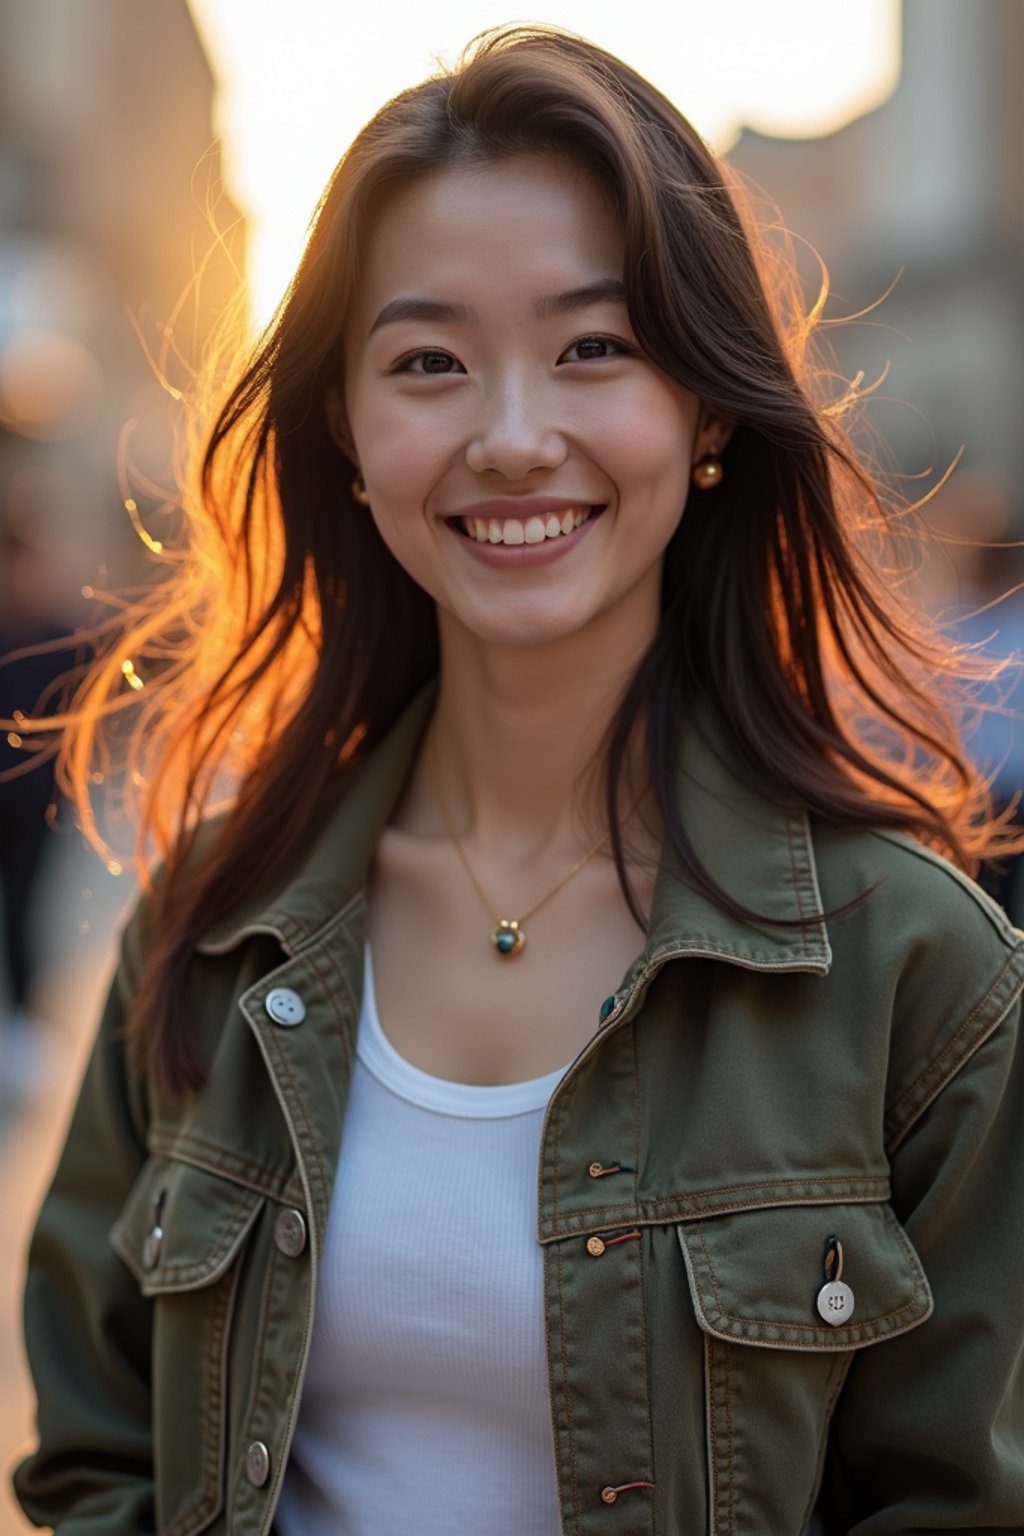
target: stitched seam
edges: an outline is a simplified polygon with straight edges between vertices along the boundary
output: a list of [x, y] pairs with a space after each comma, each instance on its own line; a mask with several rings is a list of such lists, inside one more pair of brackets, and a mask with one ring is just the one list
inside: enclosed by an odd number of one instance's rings
[[556, 1110], [551, 1129], [552, 1157], [552, 1174], [551, 1221], [557, 1221], [560, 1183], [560, 1145], [566, 1117], [566, 1107], [574, 1095], [575, 1085], [562, 1098], [556, 1100]]
[[225, 1497], [225, 1458], [227, 1441], [228, 1345], [240, 1281], [242, 1264], [240, 1259], [230, 1271], [230, 1285], [225, 1307], [225, 1312], [220, 1346], [216, 1384], [217, 1396], [218, 1443], [221, 1449], [217, 1459], [218, 1501], [222, 1505]]
[[[719, 936], [694, 934], [691, 939], [682, 943], [676, 942], [651, 951], [651, 961], [697, 952], [708, 958], [730, 958], [742, 965], [747, 962], [747, 968], [772, 971], [803, 970], [806, 963], [805, 959], [781, 959], [770, 951], [751, 948], [741, 948], [722, 942]], [[815, 963], [824, 966], [824, 960]], [[755, 967], [750, 962], [757, 962]]]
[[[641, 1311], [641, 1321], [644, 1340], [645, 1396], [647, 1407], [647, 1431], [649, 1464], [651, 1481], [657, 1484], [651, 1404], [650, 1337], [646, 1292], [646, 1277], [643, 1247], [642, 1243], [638, 1255]], [[656, 1501], [653, 1497], [650, 1502], [650, 1526], [651, 1536], [655, 1536], [657, 1525]]]
[[892, 1104], [889, 1113], [896, 1116], [903, 1102], [914, 1097], [919, 1087], [937, 1072], [941, 1072], [943, 1062], [951, 1053], [955, 1052], [960, 1039], [987, 1005], [1002, 983], [1012, 963], [1008, 961], [999, 975], [979, 1002], [975, 1006], [950, 1038], [943, 1050], [926, 1066], [918, 1076]]
[[[961, 1052], [945, 1076], [939, 1075], [901, 1123], [898, 1111], [917, 1088], [924, 1089], [925, 1079], [936, 1074], [941, 1055], [920, 1074], [918, 1078], [895, 1102], [885, 1117], [887, 1123], [894, 1122], [894, 1130], [885, 1150], [891, 1154], [946, 1086], [967, 1063], [973, 1055], [995, 1032], [1008, 1015], [1019, 995], [1020, 987], [1016, 986], [1011, 992], [1004, 1006], [996, 1011], [979, 1031], [968, 1047]], [[952, 1047], [957, 1037], [982, 1007], [1010, 968], [1010, 961], [989, 992], [951, 1039], [942, 1055]]]
[[678, 1200], [699, 1200], [746, 1190], [802, 1188], [810, 1185], [816, 1188], [837, 1186], [871, 1186], [888, 1184], [888, 1177], [884, 1175], [852, 1176], [831, 1176], [800, 1179], [761, 1180], [720, 1186], [703, 1194], [691, 1196], [675, 1196], [661, 1197], [643, 1202], [648, 1205], [655, 1206]]
[[[623, 1211], [618, 1207], [611, 1208], [612, 1219], [601, 1221], [592, 1219], [572, 1218], [574, 1225], [544, 1233], [541, 1238], [542, 1243], [557, 1242], [627, 1226], [649, 1227], [674, 1223], [696, 1225], [701, 1219], [712, 1218], [725, 1214], [789, 1208], [811, 1208], [835, 1203], [836, 1195], [802, 1199], [791, 1197], [751, 1203], [749, 1199], [691, 1210], [676, 1210], [652, 1217], [637, 1215], [630, 1210]], [[888, 1189], [880, 1189], [868, 1195], [847, 1195], [844, 1204], [873, 1204], [888, 1197]]]
[[[297, 1112], [305, 1131], [304, 1140], [308, 1151], [318, 1170], [321, 1190], [320, 1210], [316, 1214], [322, 1226], [321, 1217], [326, 1217], [326, 1193], [329, 1187], [328, 1173], [319, 1149], [303, 1096], [299, 1092], [290, 1064], [275, 1035], [267, 1034], [267, 1043], [276, 1060], [279, 1072], [289, 1085], [293, 1113]], [[305, 957], [302, 964], [309, 964]]]
[[203, 1380], [200, 1392], [199, 1411], [202, 1416], [201, 1437], [203, 1452], [200, 1471], [201, 1483], [196, 1499], [167, 1528], [166, 1536], [188, 1536], [201, 1527], [216, 1511], [222, 1491], [219, 1486], [219, 1474], [221, 1445], [209, 1431], [210, 1419], [215, 1418], [220, 1424], [220, 1351], [225, 1329], [229, 1300], [234, 1288], [225, 1283], [219, 1295], [210, 1303], [202, 1359]]
[[[834, 1187], [863, 1187], [888, 1189], [888, 1175], [852, 1176], [831, 1177], [799, 1179], [759, 1180], [716, 1187], [712, 1190], [690, 1195], [674, 1195], [644, 1199], [640, 1203], [649, 1208], [682, 1203], [697, 1203], [716, 1199], [719, 1195], [767, 1189], [783, 1191], [808, 1187], [830, 1189]], [[588, 1206], [586, 1210], [578, 1213], [581, 1218], [587, 1219], [604, 1211], [614, 1211], [622, 1208], [623, 1201], [598, 1206]]]
[[[324, 992], [335, 1021], [339, 1008], [340, 999], [337, 992], [324, 972], [320, 969], [316, 958], [321, 951], [319, 946], [314, 950], [303, 952], [303, 962], [309, 969]], [[336, 975], [340, 973], [328, 949], [326, 953]]]
[[715, 1386], [713, 1356], [714, 1339], [706, 1333], [704, 1339], [705, 1370], [707, 1381], [707, 1392], [709, 1475], [711, 1507], [709, 1511], [709, 1536], [721, 1536], [718, 1523], [719, 1491], [717, 1432], [717, 1410], [715, 1402]]
[[[650, 1479], [657, 1484], [651, 1402], [650, 1337], [646, 1296], [646, 1277], [644, 1257], [644, 1246], [642, 1243], [638, 1255], [641, 1320], [644, 1341], [645, 1397], [647, 1405], [647, 1427]], [[634, 1118], [634, 1189], [639, 1181], [640, 1153], [642, 1143], [641, 1088], [636, 1024], [631, 1027], [633, 1063], [635, 1113]], [[655, 1536], [657, 1528], [656, 1498], [650, 1499], [650, 1526], [651, 1536]]]
[[221, 1463], [221, 1449], [218, 1432], [220, 1425], [220, 1355], [225, 1333], [231, 1289], [229, 1284], [223, 1282], [219, 1286], [207, 1339], [205, 1370], [205, 1388], [204, 1397], [207, 1408], [203, 1437], [206, 1453], [204, 1479], [209, 1486], [210, 1501], [215, 1503], [219, 1489], [219, 1474]]
[[962, 1068], [966, 1066], [973, 1056], [994, 1034], [996, 1030], [1006, 1017], [1016, 1000], [1012, 999], [1001, 1013], [993, 1019], [990, 1027], [980, 1033], [969, 1050], [962, 1056], [955, 1069], [947, 1079], [937, 1082], [920, 1102], [914, 1113], [909, 1116], [905, 1122], [897, 1127], [886, 1147], [887, 1154], [894, 1154], [906, 1137], [931, 1105]]
[[[266, 1272], [264, 1295], [261, 1307], [258, 1344], [251, 1381], [251, 1394], [245, 1429], [242, 1439], [243, 1446], [247, 1446], [255, 1438], [258, 1421], [265, 1352], [269, 1328], [268, 1316], [272, 1302], [277, 1270], [283, 1257], [275, 1246], [271, 1250]], [[252, 1485], [248, 1485], [250, 1495], [256, 1491]], [[244, 1475], [244, 1469], [239, 1475], [240, 1480]]]
[[[786, 821], [786, 828], [787, 848], [791, 874], [798, 911], [798, 916], [802, 920], [804, 916], [804, 909], [803, 896], [797, 871], [794, 850], [792, 821], [787, 814]], [[807, 930], [801, 923], [799, 930], [802, 955], [806, 957], [808, 953]]]
[[352, 1064], [352, 1052], [348, 1037], [341, 1024], [340, 1015], [342, 1000], [336, 988], [313, 959], [313, 954], [324, 953], [335, 978], [341, 980], [343, 987], [349, 998], [351, 1013], [355, 1015], [355, 1003], [341, 970], [329, 946], [325, 950], [321, 944], [314, 949], [303, 951], [303, 961], [312, 971], [323, 990], [330, 1006], [332, 1030], [342, 1046], [344, 1060], [347, 1066]]
[[341, 1009], [347, 1005], [351, 1017], [356, 1020], [358, 1013], [355, 996], [343, 968], [339, 963], [332, 948], [328, 947], [326, 954], [339, 988], [334, 994], [335, 1005], [333, 1021], [336, 1033], [342, 1045], [346, 1064], [351, 1066], [353, 1059], [353, 1046], [352, 1039], [343, 1026], [341, 1019]]
[[569, 1447], [570, 1474], [573, 1505], [577, 1531], [581, 1525], [581, 1510], [575, 1439], [575, 1433], [566, 1346], [566, 1314], [564, 1298], [563, 1249], [556, 1252], [559, 1292], [560, 1342], [566, 1424]]
[[642, 1090], [639, 1061], [639, 1052], [636, 1025], [634, 1021], [631, 1027], [634, 1069], [634, 1129], [633, 1174], [632, 1181], [634, 1202], [640, 1203], [639, 1187], [642, 1146]]
[[996, 933], [1005, 940], [1012, 926], [1006, 915], [975, 883], [947, 859], [908, 834], [873, 825], [865, 829], [870, 836], [889, 843], [911, 854], [916, 858], [941, 870], [949, 878], [970, 894], [976, 907], [983, 913]]
[[156, 1128], [150, 1131], [148, 1150], [155, 1155], [175, 1159], [188, 1165], [231, 1178], [232, 1182], [243, 1184], [255, 1193], [273, 1198], [283, 1197], [289, 1189], [299, 1188], [293, 1175], [277, 1174], [241, 1155], [188, 1133], [174, 1133]]
[[[713, 1262], [706, 1245], [704, 1234], [704, 1223], [699, 1222], [697, 1229], [713, 1294], [717, 1303], [719, 1317], [731, 1322], [757, 1325], [788, 1332], [809, 1333], [826, 1338], [837, 1333], [813, 1324], [783, 1322], [759, 1317], [741, 1316], [728, 1312], [724, 1306], [718, 1288]], [[859, 1325], [860, 1329], [868, 1326], [868, 1322], [875, 1324], [882, 1323], [901, 1316], [915, 1307], [919, 1294], [917, 1267], [912, 1264], [913, 1290], [912, 1297], [899, 1308], [887, 1313], [877, 1315]]]
[[726, 1347], [721, 1351], [724, 1365], [725, 1413], [728, 1452], [727, 1463], [728, 1490], [726, 1531], [731, 1534], [735, 1529], [737, 1500], [736, 1494], [735, 1471], [736, 1462], [733, 1423], [731, 1372], [731, 1351]]
[[[753, 1204], [743, 1200], [730, 1203], [714, 1201], [719, 1191], [696, 1195], [678, 1195], [645, 1199], [638, 1202], [645, 1210], [668, 1207], [673, 1211], [689, 1209], [694, 1220], [700, 1216], [735, 1209], [761, 1209], [781, 1205], [808, 1205], [828, 1203], [835, 1198], [832, 1186], [845, 1190], [863, 1186], [865, 1194], [849, 1196], [853, 1203], [869, 1203], [874, 1193], [886, 1199], [889, 1193], [889, 1180], [885, 1175], [844, 1179], [814, 1180], [814, 1188], [823, 1190], [821, 1196], [785, 1197], [788, 1190], [806, 1188], [809, 1181], [782, 1181], [724, 1187], [721, 1193], [745, 1190], [778, 1190], [780, 1194]], [[599, 1218], [621, 1212], [623, 1223], [637, 1221], [650, 1225], [654, 1221], [635, 1216], [628, 1202], [619, 1201], [615, 1203], [589, 1207], [584, 1211], [572, 1212], [561, 1218], [567, 1224], [564, 1235], [571, 1236], [587, 1230], [596, 1223], [600, 1226]], [[545, 1218], [543, 1224], [551, 1229], [551, 1237], [560, 1236], [555, 1218]]]
[[270, 1048], [275, 1056], [279, 1073], [290, 1089], [290, 1097], [293, 1113], [297, 1111], [302, 1123], [304, 1148], [311, 1162], [315, 1162], [320, 1188], [320, 1209], [316, 1212], [318, 1223], [322, 1226], [321, 1216], [326, 1212], [327, 1171], [314, 1135], [311, 1122], [302, 1096], [298, 1091], [297, 1084], [286, 1056], [276, 1040]]

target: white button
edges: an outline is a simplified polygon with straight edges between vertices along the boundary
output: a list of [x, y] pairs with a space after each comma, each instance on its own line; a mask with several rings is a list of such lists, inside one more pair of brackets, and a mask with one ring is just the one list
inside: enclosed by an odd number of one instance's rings
[[842, 1280], [825, 1283], [820, 1290], [817, 1297], [817, 1309], [821, 1317], [833, 1327], [849, 1321], [854, 1309], [854, 1293]]
[[273, 1021], [284, 1026], [292, 1026], [300, 1024], [306, 1016], [306, 1008], [300, 995], [291, 988], [279, 987], [271, 990], [265, 999], [265, 1010]]

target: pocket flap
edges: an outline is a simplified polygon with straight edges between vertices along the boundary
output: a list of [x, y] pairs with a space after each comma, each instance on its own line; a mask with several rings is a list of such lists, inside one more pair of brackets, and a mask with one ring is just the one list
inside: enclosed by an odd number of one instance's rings
[[266, 1197], [207, 1170], [175, 1159], [153, 1157], [144, 1165], [111, 1232], [109, 1240], [136, 1277], [145, 1295], [194, 1290], [213, 1283], [230, 1267]]
[[[911, 1328], [929, 1316], [934, 1306], [928, 1281], [910, 1241], [887, 1203], [874, 1202], [861, 1204], [765, 1207], [680, 1223], [677, 1228], [698, 1322], [703, 1331], [723, 1339], [765, 1347], [801, 1350], [846, 1350], [866, 1345]], [[826, 1278], [822, 1268], [829, 1238], [837, 1237], [843, 1248], [842, 1280], [854, 1295], [848, 1318], [835, 1326], [821, 1318], [816, 1301]]]

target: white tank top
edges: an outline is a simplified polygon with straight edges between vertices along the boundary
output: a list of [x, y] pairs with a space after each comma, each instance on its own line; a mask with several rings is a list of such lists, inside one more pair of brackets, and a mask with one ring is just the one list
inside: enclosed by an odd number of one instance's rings
[[536, 1239], [537, 1166], [544, 1108], [563, 1072], [508, 1086], [482, 1087], [436, 1079], [403, 1059], [388, 1042], [377, 1016], [370, 950], [367, 945], [362, 1013], [338, 1173], [324, 1244], [309, 1365], [290, 1459], [274, 1526], [283, 1536], [557, 1536], [560, 1531], [546, 1362], [541, 1251]]

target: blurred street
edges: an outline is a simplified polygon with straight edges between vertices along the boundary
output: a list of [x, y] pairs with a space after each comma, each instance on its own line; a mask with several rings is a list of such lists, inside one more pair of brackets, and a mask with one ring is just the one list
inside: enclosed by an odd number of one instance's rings
[[[192, 386], [240, 291], [264, 303], [254, 278], [273, 267], [274, 237], [305, 239], [307, 154], [339, 155], [364, 112], [407, 83], [396, 32], [429, 29], [431, 56], [458, 22], [461, 42], [505, 17], [479, 0], [434, 9], [381, 7], [307, 0], [271, 25], [234, 0], [0, 0], [0, 656], [70, 638], [61, 669], [85, 658], [87, 632], [166, 575], [185, 538], [174, 446], [190, 419]], [[823, 329], [836, 372], [818, 382], [830, 401], [852, 380], [867, 393], [856, 444], [907, 498], [926, 497], [953, 463], [957, 468], [922, 512], [939, 538], [920, 571], [921, 601], [953, 632], [991, 658], [1017, 658], [979, 697], [1003, 707], [984, 718], [968, 749], [992, 776], [999, 805], [1010, 805], [1024, 784], [1024, 434], [1020, 427], [1020, 336], [1024, 327], [1024, 187], [1017, 164], [1024, 133], [1024, 6], [1017, 0], [892, 0], [892, 59], [859, 105], [787, 131], [733, 90], [745, 64], [755, 85], [777, 86], [785, 73], [766, 64], [755, 26], [730, 32], [714, 9], [589, 5], [579, 29], [615, 51], [621, 24], [625, 60], [642, 68], [648, 51], [671, 98], [689, 113], [687, 78], [669, 67], [691, 58], [735, 130], [720, 146], [777, 236], [791, 230], [809, 309], [823, 280], [817, 252], [831, 276]], [[111, 972], [120, 922], [135, 893], [131, 874], [112, 875], [76, 832], [47, 832], [39, 882], [30, 828], [41, 830], [51, 782], [17, 775], [34, 717], [56, 707], [48, 656], [35, 670], [0, 669], [0, 912], [5, 887], [16, 892], [6, 913], [28, 912], [27, 942], [10, 922], [0, 963], [0, 1536], [32, 1530], [14, 1506], [9, 1471], [32, 1440], [32, 1396], [20, 1338], [20, 1303], [30, 1228], [56, 1159]], [[793, 62], [792, 95], [834, 96], [868, 8], [817, 3], [815, 27], [795, 25], [796, 0], [769, 9], [747, 0], [752, 20], [767, 11]], [[1024, 857], [984, 881], [1024, 927]], [[123, 694], [158, 680], [144, 654], [119, 651]], [[117, 753], [89, 761], [100, 807], [118, 781]], [[570, 0], [539, 8], [540, 19], [567, 19]], [[361, 59], [339, 93], [339, 60]], [[132, 843], [125, 826], [107, 828], [119, 849]], [[677, 27], [687, 46], [668, 45]]]
[[[128, 875], [113, 878], [77, 834], [50, 835], [46, 864], [34, 902], [33, 941], [45, 947], [34, 1001], [39, 1027], [33, 1031], [36, 1050], [15, 1064], [0, 1059], [0, 1441], [0, 1536], [12, 1536], [32, 1529], [17, 1510], [9, 1486], [10, 1467], [32, 1438], [32, 1395], [20, 1341], [20, 1310], [26, 1249], [34, 1215], [53, 1167], [113, 964], [114, 941], [121, 914], [134, 892]], [[15, 1073], [35, 1080], [33, 1086], [13, 1093], [8, 1078]]]

